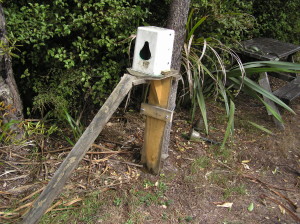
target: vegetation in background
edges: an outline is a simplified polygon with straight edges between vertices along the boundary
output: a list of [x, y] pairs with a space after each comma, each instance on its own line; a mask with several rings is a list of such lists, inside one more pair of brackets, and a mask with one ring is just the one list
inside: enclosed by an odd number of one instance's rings
[[[283, 123], [281, 116], [268, 105], [263, 99], [261, 95], [273, 101], [294, 114], [292, 109], [271, 93], [270, 93], [250, 79], [251, 75], [263, 72], [300, 72], [300, 65], [291, 63], [275, 61], [253, 62], [243, 64], [238, 55], [229, 47], [213, 36], [209, 37], [202, 36], [200, 32], [209, 17], [209, 15], [196, 20], [198, 18], [195, 10], [193, 9], [190, 14], [186, 27], [187, 31], [187, 37], [184, 49], [184, 56], [183, 63], [186, 74], [186, 79], [188, 83], [188, 88], [192, 105], [192, 120], [194, 119], [197, 107], [199, 107], [204, 123], [206, 133], [208, 133], [208, 120], [206, 108], [206, 98], [210, 97], [223, 101], [226, 109], [226, 113], [228, 120], [228, 124], [226, 129], [222, 146], [224, 146], [228, 138], [234, 129], [234, 118], [235, 108], [234, 99], [237, 94], [242, 91], [255, 98], [265, 105], [266, 109], [277, 119]], [[232, 66], [233, 63], [238, 65]], [[233, 37], [228, 35], [228, 38]]]
[[290, 0], [270, 0], [266, 1], [260, 0], [253, 0], [253, 11], [252, 13], [256, 18], [259, 25], [259, 35], [261, 36], [270, 37], [284, 41], [289, 42], [296, 44], [300, 44], [300, 11], [298, 10], [300, 7], [300, 1]]
[[129, 64], [127, 52], [130, 37], [139, 25], [143, 25], [145, 19], [150, 15], [146, 6], [151, 0], [127, 1], [123, 0], [119, 1], [78, 1], [56, 0], [51, 2], [29, 1], [6, 1], [4, 6], [6, 14], [9, 37], [16, 40], [19, 46], [19, 60], [14, 60], [14, 71], [24, 99], [27, 106], [33, 101], [33, 109], [38, 109], [42, 114], [51, 111], [52, 115], [58, 116], [63, 113], [64, 109], [72, 110], [74, 114], [84, 107], [84, 101], [96, 104], [101, 104], [109, 94], [112, 88]]
[[[14, 58], [14, 71], [26, 106], [29, 111], [36, 110], [43, 116], [47, 113], [65, 121], [65, 111], [70, 111], [69, 117], [80, 117], [83, 110], [103, 103], [122, 74], [130, 64], [127, 51], [137, 27], [141, 25], [165, 25], [170, 1], [147, 0], [113, 1], [107, 0], [101, 1], [55, 0], [51, 2], [41, 1], [14, 1], [8, 0], [3, 3], [5, 8], [9, 38], [18, 45], [18, 51], [19, 58]], [[208, 128], [205, 101], [205, 97], [214, 97], [219, 100], [224, 101], [227, 119], [231, 121], [225, 136], [225, 140], [233, 130], [234, 97], [241, 88], [264, 103], [258, 94], [268, 94], [258, 89], [260, 88], [245, 77], [244, 69], [236, 54], [230, 49], [236, 42], [246, 39], [267, 34], [280, 39], [288, 40], [287, 33], [291, 34], [289, 40], [299, 39], [299, 33], [298, 12], [294, 12], [299, 3], [291, 1], [272, 0], [267, 3], [257, 0], [249, 1], [233, 0], [224, 2], [220, 0], [215, 1], [193, 0], [191, 12], [187, 26], [187, 38], [184, 55], [186, 59], [184, 64], [188, 79], [190, 96], [193, 103], [192, 109], [194, 118], [196, 106], [199, 104], [207, 132]], [[248, 75], [261, 70], [253, 70], [254, 64], [249, 64], [247, 68]], [[269, 69], [274, 65], [260, 64], [260, 68]], [[229, 69], [234, 60], [238, 63], [238, 68]], [[272, 19], [275, 13], [280, 18], [279, 23]], [[232, 81], [229, 86], [227, 80]], [[280, 120], [279, 115], [274, 115]]]
[[210, 1], [204, 0], [200, 1], [194, 0], [192, 6], [192, 10], [194, 11], [192, 20], [191, 24], [195, 24], [203, 18], [206, 17], [206, 22], [201, 25], [201, 29], [195, 30], [194, 34], [196, 38], [202, 37], [207, 38], [214, 38], [219, 40], [228, 46], [232, 46], [237, 41], [239, 41], [250, 38], [258, 34], [256, 19], [252, 14], [253, 6], [253, 2], [251, 1], [234, 0], [228, 1], [217, 0], [215, 1]]

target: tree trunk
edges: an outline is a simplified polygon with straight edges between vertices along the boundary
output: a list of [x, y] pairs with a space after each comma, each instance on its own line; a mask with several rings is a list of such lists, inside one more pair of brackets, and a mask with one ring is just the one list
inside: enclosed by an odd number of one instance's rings
[[[175, 30], [175, 37], [173, 51], [171, 68], [180, 71], [181, 63], [181, 57], [182, 48], [184, 44], [185, 35], [186, 31], [185, 26], [187, 21], [190, 3], [190, 0], [173, 0], [170, 6], [168, 19], [167, 28]], [[170, 132], [172, 123], [167, 121], [164, 141], [162, 143], [162, 160], [165, 160], [169, 155], [168, 151], [170, 139]], [[168, 109], [174, 111], [176, 104], [176, 99], [178, 84], [178, 79], [173, 79], [172, 84], [168, 105]]]
[[[21, 99], [18, 90], [13, 74], [11, 59], [9, 52], [9, 43], [6, 36], [5, 19], [3, 9], [0, 3], [0, 41], [1, 45], [0, 52], [0, 101], [5, 104], [1, 106], [7, 110], [3, 111], [0, 111], [0, 115], [5, 123], [11, 120], [23, 120], [23, 108]], [[4, 117], [4, 113], [6, 113], [5, 115]]]
[[181, 55], [182, 49], [184, 42], [186, 30], [185, 27], [187, 21], [190, 3], [190, 0], [173, 0], [170, 6], [169, 15], [168, 17], [167, 28], [172, 29], [175, 31], [175, 37], [173, 50], [172, 63], [172, 68], [176, 70], [180, 70], [181, 62]]

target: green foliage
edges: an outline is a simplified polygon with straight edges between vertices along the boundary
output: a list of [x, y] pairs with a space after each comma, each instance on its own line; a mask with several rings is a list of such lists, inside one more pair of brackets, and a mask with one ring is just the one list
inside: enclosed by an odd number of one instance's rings
[[67, 123], [72, 131], [73, 136], [73, 140], [66, 136], [65, 137], [69, 144], [71, 144], [73, 147], [77, 141], [81, 136], [83, 134], [84, 128], [80, 122], [80, 119], [79, 119], [76, 121], [72, 118], [70, 114], [65, 110], [64, 113], [64, 118]]
[[259, 32], [261, 36], [272, 37], [281, 40], [298, 44], [300, 43], [300, 11], [298, 10], [300, 7], [300, 1], [290, 0], [270, 0], [266, 1], [262, 0], [254, 0], [253, 7], [253, 14], [257, 19], [258, 23], [260, 24], [259, 28]]
[[233, 41], [238, 41], [252, 37], [257, 31], [257, 26], [255, 18], [251, 15], [252, 13], [253, 1], [248, 1], [236, 0], [224, 1], [220, 0], [212, 1], [203, 0], [203, 1], [194, 0], [192, 4], [192, 9], [195, 15], [192, 19], [196, 22], [201, 20], [201, 18], [207, 18], [205, 23], [201, 27], [195, 34], [196, 38], [201, 37], [206, 37], [204, 38], [212, 37], [217, 39], [228, 45], [233, 43]]
[[0, 40], [0, 56], [6, 54], [10, 55], [10, 56], [18, 58], [19, 56], [16, 54], [12, 52], [19, 50], [17, 49], [16, 40], [14, 39], [9, 39], [7, 38], [9, 37], [5, 36], [6, 41]]
[[2, 123], [1, 121], [3, 120], [0, 120], [0, 139], [0, 143], [7, 143], [11, 141], [14, 137], [14, 132], [11, 128], [14, 124], [18, 124], [20, 122], [16, 120], [10, 120], [10, 121], [6, 123]]
[[21, 123], [19, 122], [21, 121], [14, 120], [12, 119], [7, 121], [7, 118], [11, 116], [10, 115], [15, 113], [15, 109], [12, 105], [8, 105], [2, 101], [0, 103], [0, 145], [3, 144], [7, 144], [11, 143], [14, 139], [16, 134], [16, 125]]
[[151, 0], [134, 0], [128, 1], [124, 0], [114, 1], [108, 0], [98, 1], [94, 0], [90, 1], [69, 0], [39, 1], [6, 1], [5, 8], [9, 37], [14, 37], [21, 46], [20, 60], [14, 60], [14, 69], [21, 87], [22, 95], [34, 96], [34, 109], [53, 111], [52, 115], [58, 116], [63, 113], [63, 109], [69, 109], [82, 108], [85, 101], [89, 100], [96, 104], [101, 104], [110, 93], [113, 87], [126, 67], [129, 67], [127, 51], [131, 36], [135, 31], [137, 26], [142, 24], [149, 14], [147, 7]]
[[211, 162], [209, 157], [206, 156], [202, 156], [194, 160], [191, 166], [191, 172], [193, 173], [197, 173], [199, 169], [205, 169], [211, 166]]
[[[227, 140], [234, 129], [234, 120], [235, 108], [234, 99], [238, 92], [242, 91], [259, 100], [273, 116], [281, 122], [283, 122], [281, 116], [264, 101], [261, 95], [273, 101], [294, 114], [292, 109], [271, 93], [267, 91], [249, 78], [252, 74], [264, 72], [289, 72], [296, 73], [300, 71], [300, 64], [291, 63], [276, 61], [270, 61], [252, 62], [243, 64], [237, 54], [229, 47], [213, 37], [206, 38], [203, 36], [197, 37], [199, 31], [208, 20], [207, 16], [203, 17], [196, 21], [197, 16], [193, 9], [189, 16], [187, 26], [186, 24], [187, 38], [184, 46], [183, 59], [183, 66], [185, 70], [192, 107], [192, 120], [194, 119], [197, 107], [199, 108], [204, 122], [206, 134], [209, 130], [208, 119], [206, 108], [206, 100], [209, 96], [224, 102], [228, 121], [222, 145], [223, 148]], [[235, 61], [236, 66], [231, 67], [229, 61]]]
[[233, 186], [229, 186], [224, 190], [223, 195], [224, 199], [227, 199], [234, 194], [242, 195], [246, 195], [247, 191], [245, 186], [244, 184], [240, 184], [240, 185]]

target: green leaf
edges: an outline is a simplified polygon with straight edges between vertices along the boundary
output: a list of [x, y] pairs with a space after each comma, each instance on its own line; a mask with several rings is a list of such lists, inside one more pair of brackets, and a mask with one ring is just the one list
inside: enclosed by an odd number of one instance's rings
[[263, 126], [253, 122], [249, 121], [247, 121], [248, 123], [261, 130], [269, 134], [273, 134], [273, 132]]
[[251, 212], [254, 210], [254, 203], [250, 203], [250, 205], [248, 207], [248, 211]]
[[235, 105], [233, 101], [231, 99], [230, 102], [230, 109], [228, 122], [224, 137], [221, 147], [223, 148], [225, 145], [227, 141], [227, 140], [231, 133], [233, 133], [234, 127], [234, 119], [235, 109]]
[[192, 35], [194, 35], [195, 30], [207, 19], [207, 16], [202, 17], [194, 26], [193, 26], [191, 30], [188, 34], [187, 39], [188, 41], [190, 39]]

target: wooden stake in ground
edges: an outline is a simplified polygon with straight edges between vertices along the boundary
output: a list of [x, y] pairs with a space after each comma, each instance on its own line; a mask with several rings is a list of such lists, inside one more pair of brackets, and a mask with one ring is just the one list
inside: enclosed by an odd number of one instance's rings
[[34, 224], [38, 222], [42, 216], [50, 206], [54, 200], [57, 196], [62, 191], [65, 184], [74, 170], [82, 159], [88, 150], [100, 133], [106, 124], [120, 104], [124, 98], [131, 89], [133, 85], [133, 83], [137, 78], [133, 76], [125, 74], [122, 78], [119, 83], [110, 96], [96, 115], [91, 123], [87, 128], [74, 147], [55, 173], [51, 180], [45, 189], [37, 199], [34, 204], [30, 211], [26, 214], [21, 223], [26, 224]]
[[[166, 124], [173, 121], [172, 120], [173, 111], [166, 110], [165, 113], [160, 108], [168, 109], [169, 98], [172, 85], [172, 77], [160, 80], [151, 81], [149, 95], [148, 100], [149, 106], [142, 109], [142, 113], [149, 115], [146, 119], [146, 124], [144, 138], [144, 144], [142, 152], [142, 157], [141, 162], [146, 164], [147, 168], [151, 170], [157, 174], [160, 169], [163, 144], [166, 131], [171, 131], [166, 129]], [[164, 113], [164, 116], [159, 116]]]

